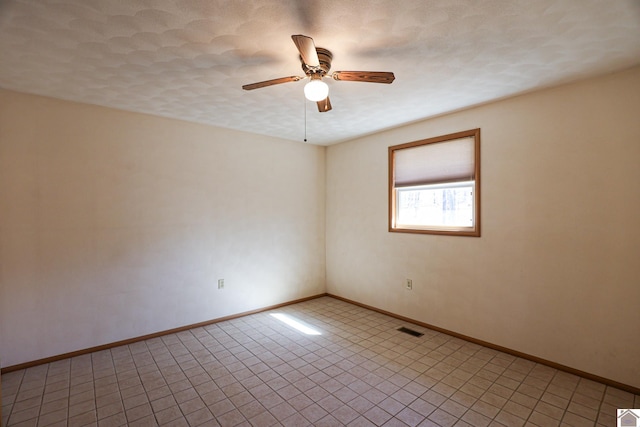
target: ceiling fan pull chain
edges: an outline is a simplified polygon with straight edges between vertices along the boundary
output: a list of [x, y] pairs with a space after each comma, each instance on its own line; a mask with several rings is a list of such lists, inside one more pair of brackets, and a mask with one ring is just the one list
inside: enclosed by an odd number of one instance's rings
[[307, 106], [306, 97], [303, 97], [304, 118], [304, 142], [307, 142]]

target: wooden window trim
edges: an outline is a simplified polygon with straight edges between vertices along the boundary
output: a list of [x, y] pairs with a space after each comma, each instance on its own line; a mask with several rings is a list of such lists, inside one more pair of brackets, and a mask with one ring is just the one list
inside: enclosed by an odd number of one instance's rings
[[[442, 235], [458, 236], [481, 237], [481, 193], [480, 152], [480, 128], [468, 130], [434, 137], [388, 147], [389, 196], [388, 219], [389, 232]], [[395, 152], [399, 150], [421, 146], [429, 144], [459, 139], [473, 136], [474, 140], [474, 153], [475, 187], [474, 194], [475, 214], [474, 229], [469, 231], [459, 230], [446, 230], [430, 229], [396, 228], [394, 223], [395, 219], [396, 202], [395, 179]]]

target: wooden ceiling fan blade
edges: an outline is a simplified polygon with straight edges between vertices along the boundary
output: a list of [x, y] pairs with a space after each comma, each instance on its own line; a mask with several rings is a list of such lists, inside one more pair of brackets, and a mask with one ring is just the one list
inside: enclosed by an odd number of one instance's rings
[[251, 90], [260, 88], [289, 82], [293, 82], [298, 81], [302, 79], [302, 77], [296, 76], [289, 76], [291, 77], [286, 77], [269, 80], [241, 86], [243, 90]]
[[318, 101], [317, 104], [319, 112], [326, 112], [331, 110], [332, 108], [331, 103], [329, 97], [327, 97], [327, 98], [321, 101]]
[[314, 42], [312, 38], [307, 36], [301, 35], [291, 35], [292, 39], [298, 50], [302, 59], [305, 64], [311, 67], [318, 67], [320, 64]]
[[340, 81], [355, 81], [376, 83], [380, 83], [391, 84], [395, 79], [395, 75], [391, 72], [382, 72], [360, 71], [337, 71], [332, 74], [333, 79]]

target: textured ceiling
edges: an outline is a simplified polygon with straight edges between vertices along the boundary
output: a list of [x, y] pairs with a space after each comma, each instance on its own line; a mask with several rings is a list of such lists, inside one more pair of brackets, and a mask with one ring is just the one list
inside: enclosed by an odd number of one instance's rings
[[[549, 86], [634, 66], [640, 63], [640, 0], [370, 0], [366, 1], [332, 0], [0, 0], [0, 87], [30, 93], [193, 121], [299, 141], [305, 137], [305, 104], [309, 143], [331, 144], [469, 106]], [[313, 37], [317, 46], [333, 51], [332, 70], [394, 71], [397, 80], [391, 85], [354, 82], [328, 81], [333, 111], [318, 114], [315, 104], [303, 100], [304, 80], [245, 92], [241, 85], [290, 75], [302, 75], [297, 51], [289, 36], [300, 33]]]

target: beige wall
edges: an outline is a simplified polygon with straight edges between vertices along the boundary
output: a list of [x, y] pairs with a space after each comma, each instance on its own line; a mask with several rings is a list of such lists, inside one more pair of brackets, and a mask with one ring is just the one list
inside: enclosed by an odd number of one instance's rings
[[[229, 315], [325, 292], [325, 254], [325, 148], [206, 126], [10, 92], [0, 90], [0, 359], [7, 366]], [[225, 290], [217, 290], [217, 278], [225, 278]]]
[[[639, 387], [640, 319], [640, 193], [636, 187], [640, 179], [640, 68], [621, 73], [518, 97], [330, 147], [324, 148], [166, 119], [26, 95], [0, 90], [0, 359], [7, 366], [258, 308], [326, 291], [454, 331]], [[476, 127], [482, 128], [482, 238], [398, 234], [387, 232], [387, 146]], [[404, 278], [413, 278], [414, 291], [403, 290]], [[217, 291], [216, 279], [225, 278], [226, 289]]]
[[[640, 388], [640, 189], [640, 67], [620, 73], [512, 98], [330, 147], [327, 152], [327, 292]], [[482, 238], [402, 234], [388, 232], [387, 146], [479, 127], [482, 133]], [[413, 292], [403, 289], [404, 278], [413, 278]]]

